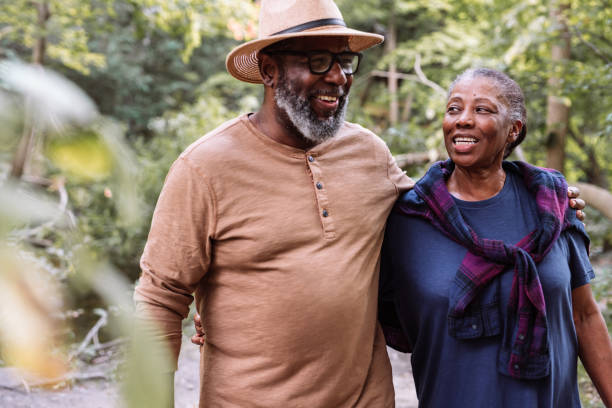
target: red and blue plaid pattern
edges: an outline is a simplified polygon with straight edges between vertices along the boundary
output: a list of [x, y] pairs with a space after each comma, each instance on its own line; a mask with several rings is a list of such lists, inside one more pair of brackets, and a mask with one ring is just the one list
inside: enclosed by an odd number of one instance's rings
[[468, 249], [456, 275], [449, 299], [449, 331], [451, 335], [455, 334], [451, 329], [466, 316], [468, 306], [477, 302], [477, 297], [486, 286], [505, 269], [513, 266], [514, 276], [509, 303], [506, 331], [511, 327], [509, 344], [502, 344], [500, 371], [515, 378], [542, 378], [549, 374], [550, 358], [548, 349], [546, 307], [536, 265], [549, 252], [562, 230], [579, 222], [568, 205], [567, 184], [563, 176], [555, 170], [539, 168], [523, 162], [503, 162], [504, 171], [521, 175], [528, 190], [535, 197], [540, 223], [539, 228], [531, 232], [515, 245], [507, 245], [502, 240], [483, 239], [465, 222], [446, 186], [446, 181], [454, 169], [454, 163], [448, 160], [434, 164], [423, 178], [416, 183], [414, 193], [397, 204], [396, 210], [406, 214], [425, 218], [447, 236]]

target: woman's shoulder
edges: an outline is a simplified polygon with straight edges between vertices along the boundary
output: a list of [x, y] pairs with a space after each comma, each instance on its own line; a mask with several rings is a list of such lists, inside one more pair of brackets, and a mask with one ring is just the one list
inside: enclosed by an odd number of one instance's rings
[[397, 200], [397, 204], [409, 204], [416, 203], [414, 204], [422, 203], [423, 201], [417, 194], [415, 190], [416, 189], [411, 189], [401, 194]]
[[545, 186], [551, 189], [566, 189], [567, 183], [564, 175], [559, 170], [536, 166], [523, 161], [504, 161], [502, 165], [506, 174], [514, 174], [523, 183], [533, 188], [536, 186]]
[[423, 200], [418, 196], [414, 190], [410, 190], [400, 195], [389, 216], [387, 223], [387, 228], [388, 234], [396, 236], [408, 236], [411, 238], [419, 236], [423, 233], [428, 233], [431, 231], [437, 231], [428, 219], [425, 218], [427, 208]]

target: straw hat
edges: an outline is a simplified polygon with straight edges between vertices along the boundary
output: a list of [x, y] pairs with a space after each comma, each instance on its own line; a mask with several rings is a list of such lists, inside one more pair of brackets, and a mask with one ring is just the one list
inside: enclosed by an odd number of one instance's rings
[[263, 48], [276, 42], [290, 38], [313, 36], [347, 36], [350, 50], [356, 52], [366, 49], [382, 42], [385, 38], [380, 35], [347, 28], [336, 4], [331, 0], [262, 0], [259, 21], [259, 35], [257, 39], [238, 46], [229, 53], [226, 59], [226, 66], [229, 73], [239, 80], [252, 83], [262, 83], [259, 71], [257, 54]]

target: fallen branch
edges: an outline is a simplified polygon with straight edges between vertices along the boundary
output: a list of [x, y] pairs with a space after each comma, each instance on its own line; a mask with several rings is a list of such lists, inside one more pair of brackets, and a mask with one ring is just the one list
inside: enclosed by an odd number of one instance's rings
[[81, 343], [76, 351], [70, 354], [69, 359], [71, 360], [78, 356], [86, 349], [89, 344], [93, 341], [95, 346], [99, 346], [98, 334], [99, 330], [107, 324], [108, 320], [108, 314], [105, 310], [101, 309], [96, 309], [95, 313], [101, 316], [89, 331]]
[[95, 372], [93, 373], [69, 373], [64, 376], [51, 379], [37, 380], [29, 382], [22, 378], [18, 384], [12, 385], [0, 384], [0, 389], [17, 390], [22, 387], [23, 387], [26, 393], [30, 393], [32, 387], [48, 387], [63, 383], [75, 383], [93, 380], [103, 380], [107, 381], [111, 379], [108, 374], [101, 372]]

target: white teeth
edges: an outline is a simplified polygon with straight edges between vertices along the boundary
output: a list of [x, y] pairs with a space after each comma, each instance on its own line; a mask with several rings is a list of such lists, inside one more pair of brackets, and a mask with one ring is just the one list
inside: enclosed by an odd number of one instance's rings
[[477, 143], [477, 139], [473, 138], [465, 137], [456, 137], [458, 138], [454, 138], [453, 140], [455, 144], [473, 144]]
[[338, 98], [334, 96], [322, 95], [318, 95], [317, 98], [323, 101], [330, 102], [336, 102]]

